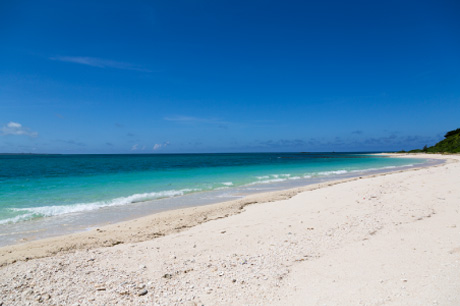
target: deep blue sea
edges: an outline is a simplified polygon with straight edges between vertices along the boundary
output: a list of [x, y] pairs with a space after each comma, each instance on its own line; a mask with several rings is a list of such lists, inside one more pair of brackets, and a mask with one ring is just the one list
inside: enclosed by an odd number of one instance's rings
[[[163, 210], [182, 206], [221, 201], [251, 193], [274, 189], [278, 187], [287, 188], [348, 175], [360, 175], [365, 172], [419, 165], [427, 161], [418, 159], [398, 159], [367, 154], [317, 153], [252, 153], [250, 154], [207, 154], [123, 155], [0, 155], [0, 234], [0, 241], [9, 231], [27, 228], [28, 232], [34, 230], [33, 224], [43, 228], [59, 219], [67, 224], [72, 220], [76, 223], [98, 214], [101, 220], [108, 222], [122, 220], [116, 216], [139, 208], [135, 215], [142, 215], [139, 206], [149, 214], [157, 206]], [[161, 199], [175, 199], [168, 202]], [[92, 220], [97, 224], [97, 218]]]

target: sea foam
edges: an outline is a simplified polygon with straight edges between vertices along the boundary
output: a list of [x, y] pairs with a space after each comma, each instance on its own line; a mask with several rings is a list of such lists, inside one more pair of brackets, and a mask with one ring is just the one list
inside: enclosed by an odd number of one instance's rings
[[324, 175], [328, 176], [329, 175], [333, 175], [344, 174], [348, 172], [347, 170], [337, 170], [335, 171], [328, 171], [318, 172], [319, 175]]
[[126, 197], [121, 197], [110, 200], [87, 203], [80, 203], [68, 205], [59, 205], [35, 207], [23, 208], [10, 208], [10, 210], [20, 212], [25, 212], [25, 214], [19, 215], [9, 219], [0, 220], [0, 224], [15, 223], [39, 217], [48, 217], [74, 213], [86, 212], [103, 208], [108, 207], [118, 206], [159, 199], [164, 198], [169, 198], [179, 196], [200, 190], [202, 189], [183, 189], [179, 190], [169, 190], [158, 192], [136, 194]]

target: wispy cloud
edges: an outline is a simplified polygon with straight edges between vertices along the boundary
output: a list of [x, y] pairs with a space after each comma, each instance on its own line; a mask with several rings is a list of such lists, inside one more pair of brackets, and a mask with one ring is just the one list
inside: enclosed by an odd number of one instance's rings
[[82, 142], [73, 140], [66, 140], [58, 139], [57, 141], [62, 143], [78, 146], [86, 146], [86, 144]]
[[136, 151], [138, 148], [138, 144], [134, 144], [131, 149], [131, 151]]
[[160, 149], [163, 148], [164, 148], [170, 145], [170, 142], [165, 142], [161, 144], [155, 144], [152, 149], [155, 151]]
[[190, 116], [176, 115], [174, 116], [169, 116], [164, 118], [164, 120], [169, 121], [171, 121], [181, 123], [187, 123], [191, 124], [198, 123], [209, 124], [213, 124], [218, 125], [219, 128], [227, 128], [227, 124], [229, 124], [229, 122], [216, 118], [203, 118]]
[[151, 72], [151, 71], [142, 67], [128, 63], [124, 62], [120, 62], [111, 60], [92, 57], [72, 56], [58, 56], [54, 57], [49, 57], [50, 60], [80, 64], [100, 68], [110, 68], [126, 70], [130, 70], [146, 72]]
[[214, 122], [217, 120], [215, 119], [201, 118], [189, 116], [176, 115], [176, 116], [165, 117], [164, 120], [170, 121], [181, 122], [203, 122], [207, 123], [210, 122]]
[[318, 151], [368, 151], [391, 150], [422, 148], [426, 144], [431, 146], [443, 138], [439, 135], [435, 136], [399, 135], [398, 132], [393, 132], [380, 137], [366, 137], [359, 139], [353, 138], [344, 138], [338, 137], [317, 139], [319, 138], [293, 139], [271, 139], [262, 141], [256, 140], [248, 147], [252, 149], [260, 149], [265, 150], [269, 149], [280, 150], [295, 150]]
[[277, 140], [272, 140], [260, 141], [257, 143], [260, 147], [273, 148], [287, 148], [298, 147], [307, 146], [309, 143], [307, 141], [299, 139], [289, 140], [291, 139], [281, 139]]
[[372, 147], [374, 146], [379, 147], [387, 146], [391, 145], [397, 148], [401, 147], [405, 149], [420, 148], [424, 145], [433, 145], [440, 140], [438, 137], [428, 136], [420, 136], [416, 135], [406, 136], [399, 136], [392, 134], [392, 135], [376, 138], [368, 138], [364, 139], [361, 143], [367, 146]]
[[15, 122], [9, 122], [9, 123], [2, 127], [1, 132], [2, 135], [24, 135], [32, 137], [37, 137], [38, 133], [34, 131], [31, 131], [30, 129], [23, 126], [19, 123]]

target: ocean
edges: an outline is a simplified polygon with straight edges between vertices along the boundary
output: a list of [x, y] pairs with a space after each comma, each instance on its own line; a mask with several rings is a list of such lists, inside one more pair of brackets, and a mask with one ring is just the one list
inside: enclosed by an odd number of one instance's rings
[[33, 239], [83, 230], [100, 224], [116, 222], [164, 210], [220, 202], [241, 197], [253, 193], [291, 188], [343, 177], [357, 176], [376, 171], [387, 171], [421, 165], [430, 161], [419, 159], [400, 159], [360, 153], [244, 153], [238, 154], [211, 154], [91, 155], [0, 155], [0, 246], [18, 242], [22, 238]]

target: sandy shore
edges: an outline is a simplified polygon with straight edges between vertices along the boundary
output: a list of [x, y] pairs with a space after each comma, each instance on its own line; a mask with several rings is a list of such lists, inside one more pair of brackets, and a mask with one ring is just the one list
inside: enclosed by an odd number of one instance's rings
[[231, 202], [167, 212], [78, 234], [32, 242], [0, 249], [0, 305], [48, 304], [53, 305], [139, 305], [143, 304], [176, 305], [460, 305], [460, 162], [460, 156], [416, 155], [420, 157], [449, 159], [447, 163], [433, 167], [345, 180], [250, 197]]

